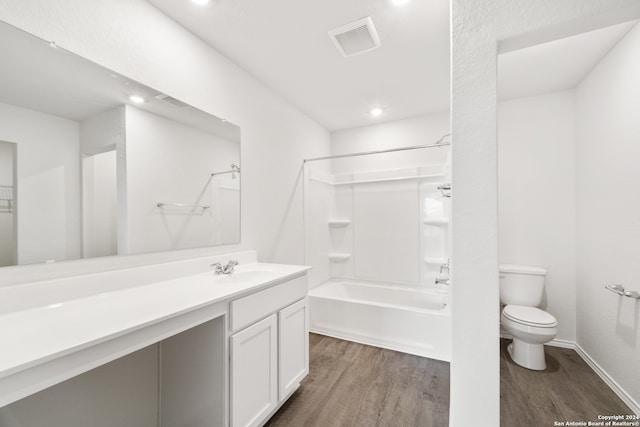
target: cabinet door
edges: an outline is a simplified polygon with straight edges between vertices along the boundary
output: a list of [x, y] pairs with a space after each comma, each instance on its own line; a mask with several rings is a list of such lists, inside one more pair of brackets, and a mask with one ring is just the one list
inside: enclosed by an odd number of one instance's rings
[[275, 409], [278, 401], [277, 370], [277, 316], [273, 315], [231, 336], [231, 362], [230, 366], [231, 410], [231, 427], [237, 427], [258, 426], [269, 413]]
[[308, 353], [309, 345], [308, 301], [305, 297], [304, 299], [285, 308], [279, 311], [279, 399], [282, 400], [297, 387], [301, 380], [308, 374], [309, 366], [309, 357]]

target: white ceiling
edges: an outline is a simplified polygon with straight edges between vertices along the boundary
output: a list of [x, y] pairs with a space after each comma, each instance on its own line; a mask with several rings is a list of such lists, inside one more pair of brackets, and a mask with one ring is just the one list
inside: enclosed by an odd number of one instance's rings
[[633, 21], [612, 26], [520, 50], [499, 55], [498, 62], [498, 98], [502, 100], [517, 98], [570, 89], [575, 88], [611, 50], [631, 29], [638, 21]]
[[[246, 70], [330, 130], [335, 130], [447, 111], [449, 106], [449, 0], [413, 0], [400, 7], [393, 6], [393, 0], [213, 0], [205, 7], [198, 6], [187, 0], [147, 0], [152, 4]], [[633, 26], [631, 22], [500, 55], [498, 90], [498, 99], [509, 99], [574, 88]], [[327, 31], [367, 16], [371, 16], [380, 36], [381, 48], [345, 59], [337, 50], [328, 35]], [[374, 118], [368, 113], [375, 106], [383, 109], [382, 117]]]
[[[205, 7], [198, 6], [187, 0], [147, 0], [167, 15], [232, 60], [328, 129], [335, 130], [447, 111], [449, 107], [449, 0], [413, 0], [400, 7], [393, 6], [393, 0], [213, 0]], [[627, 23], [500, 55], [499, 60], [499, 99], [508, 99], [574, 88], [630, 29], [634, 23]], [[372, 18], [381, 39], [381, 47], [372, 51], [346, 58], [336, 51], [327, 31], [367, 16]], [[375, 106], [383, 109], [382, 117], [374, 118], [368, 113]]]
[[[148, 0], [155, 6], [246, 70], [328, 129], [335, 130], [370, 124], [375, 121], [368, 113], [375, 106], [385, 110], [379, 120], [386, 121], [445, 111], [449, 109], [449, 0], [413, 0], [401, 7], [395, 7], [391, 0], [212, 0], [207, 7], [199, 7], [186, 0]], [[380, 36], [381, 48], [346, 58], [338, 52], [328, 35], [327, 31], [370, 15]]]

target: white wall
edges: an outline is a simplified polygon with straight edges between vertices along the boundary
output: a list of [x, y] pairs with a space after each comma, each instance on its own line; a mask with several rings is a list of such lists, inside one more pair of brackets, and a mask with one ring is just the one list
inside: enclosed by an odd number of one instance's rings
[[606, 284], [621, 283], [629, 290], [640, 291], [640, 264], [637, 257], [640, 252], [640, 168], [638, 162], [640, 158], [640, 61], [640, 26], [636, 26], [585, 79], [577, 88], [577, 226], [577, 341], [579, 346], [626, 391], [634, 402], [636, 410], [640, 410], [640, 377], [638, 369], [640, 365], [640, 304], [638, 300], [617, 296], [603, 289]]
[[[436, 114], [337, 131], [331, 134], [331, 146], [332, 154], [340, 154], [381, 150], [420, 145], [433, 144], [444, 135], [450, 133], [450, 114], [446, 113]], [[422, 166], [426, 164], [441, 164], [447, 162], [450, 150], [446, 148], [433, 149], [392, 153], [333, 160], [331, 165], [333, 173], [388, 169], [390, 164], [397, 168]], [[445, 141], [451, 140], [448, 136]]]
[[574, 91], [564, 91], [555, 93], [501, 102], [498, 107], [498, 127], [499, 259], [500, 263], [542, 266], [548, 270], [545, 285], [546, 292], [542, 307], [558, 319], [558, 333], [556, 339], [575, 343], [575, 266], [575, 112]]
[[497, 101], [496, 92], [498, 43], [504, 49], [530, 46], [534, 44], [623, 21], [640, 15], [640, 4], [635, 0], [542, 0], [534, 2], [527, 0], [451, 0], [452, 30], [452, 134], [454, 143], [452, 148], [453, 198], [452, 310], [453, 322], [451, 377], [450, 425], [454, 427], [472, 425], [499, 426], [499, 322], [497, 173]]
[[66, 260], [79, 258], [81, 253], [80, 199], [79, 124], [74, 121], [22, 108], [0, 103], [0, 140], [17, 143], [17, 185], [18, 191], [16, 207], [18, 214], [18, 264], [42, 263], [47, 260]]

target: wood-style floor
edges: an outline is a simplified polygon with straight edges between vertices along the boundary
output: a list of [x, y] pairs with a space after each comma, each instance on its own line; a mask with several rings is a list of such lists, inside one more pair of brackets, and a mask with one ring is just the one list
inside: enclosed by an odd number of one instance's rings
[[298, 390], [272, 418], [266, 426], [273, 427], [287, 426], [292, 427], [408, 427], [412, 426], [437, 427], [448, 426], [449, 387], [449, 363], [443, 362], [318, 335], [310, 334], [310, 373]]
[[[449, 363], [442, 362], [323, 336], [310, 334], [310, 373], [301, 386], [265, 426], [272, 427], [448, 427], [449, 385]], [[553, 426], [555, 421], [598, 421], [597, 416], [632, 414], [630, 410], [573, 350], [546, 346], [547, 369], [543, 371], [531, 371], [516, 365], [508, 356], [506, 346], [511, 341], [501, 340], [501, 426], [540, 427]]]
[[513, 362], [507, 354], [507, 345], [512, 341], [502, 339], [501, 344], [501, 426], [553, 426], [555, 421], [561, 422], [574, 421], [598, 421], [598, 415], [629, 415], [633, 413], [574, 350], [545, 346], [547, 368], [543, 371], [534, 371], [522, 368]]

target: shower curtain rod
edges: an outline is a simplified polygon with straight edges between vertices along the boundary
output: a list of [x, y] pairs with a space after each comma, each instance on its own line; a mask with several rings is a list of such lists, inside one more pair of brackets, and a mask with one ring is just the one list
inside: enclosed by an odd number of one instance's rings
[[[211, 173], [211, 175], [212, 177], [216, 175], [226, 174], [233, 173], [231, 174], [240, 173], [240, 169], [237, 165], [233, 164], [231, 164], [231, 170], [217, 172]], [[235, 176], [234, 174], [234, 178], [235, 180]]]
[[452, 142], [442, 142], [444, 138], [445, 138], [451, 134], [446, 134], [439, 139], [436, 143], [432, 144], [404, 147], [382, 150], [370, 151], [336, 155], [321, 157], [306, 159], [303, 160], [304, 163], [312, 161], [325, 160], [340, 158], [351, 157], [373, 154], [380, 154], [401, 151], [426, 148], [439, 147], [450, 146]]

